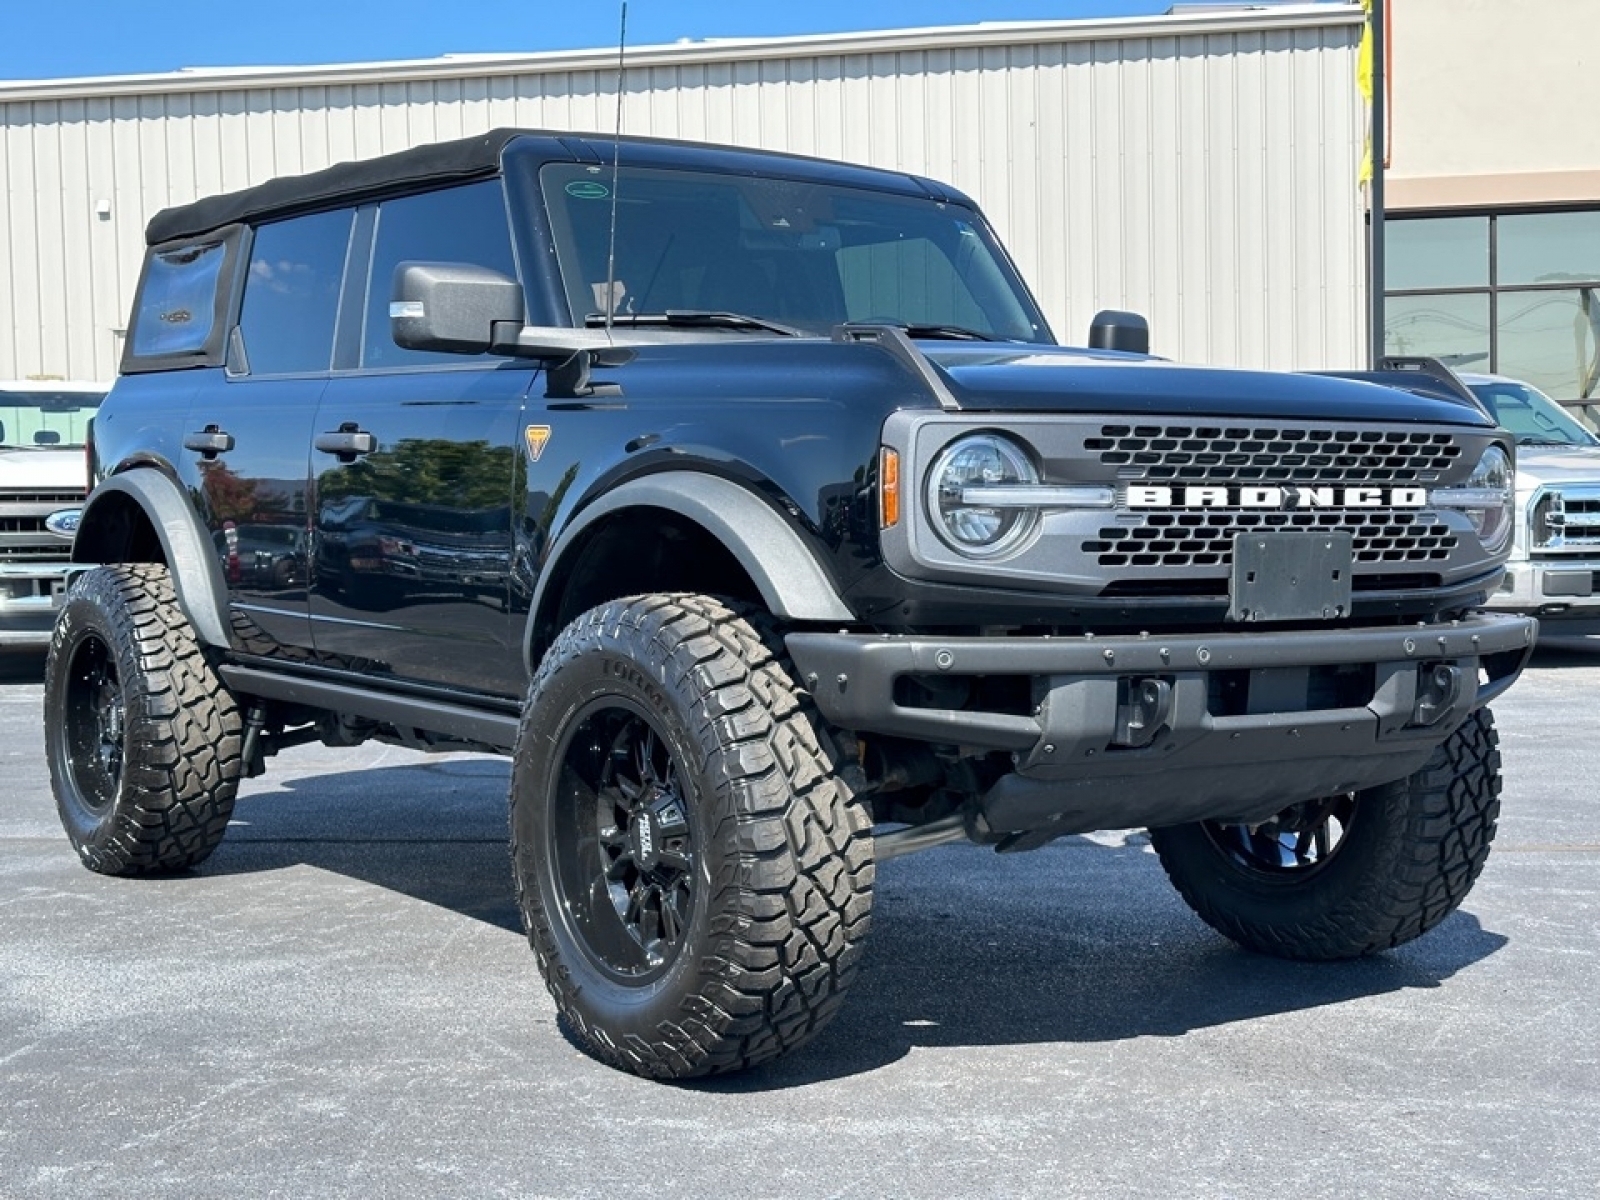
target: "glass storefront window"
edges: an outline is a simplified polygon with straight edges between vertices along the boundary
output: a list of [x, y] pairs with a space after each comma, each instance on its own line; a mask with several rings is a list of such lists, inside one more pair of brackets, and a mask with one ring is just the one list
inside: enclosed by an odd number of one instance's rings
[[1490, 353], [1489, 297], [1486, 293], [1410, 296], [1389, 296], [1385, 306], [1385, 352], [1391, 354], [1433, 356], [1451, 366], [1465, 369], [1484, 370], [1488, 368]]
[[1600, 211], [1507, 215], [1497, 218], [1497, 282], [1499, 286], [1531, 285], [1600, 280]]
[[1390, 221], [1385, 226], [1386, 288], [1393, 290], [1480, 287], [1489, 285], [1489, 218], [1484, 216]]
[[1585, 288], [1501, 293], [1497, 313], [1497, 372], [1522, 380], [1561, 400], [1588, 400], [1600, 393], [1600, 300], [1600, 285]]
[[1515, 212], [1456, 217], [1396, 217], [1387, 224], [1386, 246], [1385, 349], [1388, 354], [1430, 354], [1457, 368], [1501, 374], [1533, 384], [1564, 404], [1600, 404], [1600, 208], [1563, 212]]

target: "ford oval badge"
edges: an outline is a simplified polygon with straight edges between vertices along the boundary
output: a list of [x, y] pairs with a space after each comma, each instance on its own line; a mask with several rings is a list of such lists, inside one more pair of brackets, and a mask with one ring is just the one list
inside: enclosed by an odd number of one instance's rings
[[44, 521], [45, 529], [51, 533], [67, 539], [72, 539], [75, 535], [80, 523], [82, 512], [80, 508], [58, 510], [46, 517]]

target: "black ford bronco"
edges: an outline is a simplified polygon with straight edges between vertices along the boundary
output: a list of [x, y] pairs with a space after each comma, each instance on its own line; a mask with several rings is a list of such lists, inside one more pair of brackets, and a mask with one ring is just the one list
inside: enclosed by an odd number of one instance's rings
[[1451, 388], [1177, 366], [1150, 356], [1141, 320], [1103, 313], [1085, 349], [1062, 349], [973, 202], [932, 180], [797, 157], [659, 141], [500, 130], [206, 199], [154, 217], [121, 372], [92, 429], [92, 489], [73, 548], [78, 574], [55, 627], [45, 683], [47, 756], [66, 832], [91, 870], [130, 875], [192, 868], [224, 837], [239, 781], [284, 746], [369, 740], [511, 754], [510, 839], [515, 892], [540, 969], [575, 1037], [600, 1059], [645, 1075], [679, 1077], [751, 1066], [808, 1040], [839, 1008], [869, 928], [875, 860], [958, 839], [1013, 852], [1100, 828], [1145, 827], [1169, 877], [1203, 919], [1246, 948], [1294, 958], [1339, 959], [1398, 945], [1432, 928], [1463, 900], [1487, 856], [1498, 812], [1499, 761], [1488, 701], [1515, 680], [1535, 638], [1532, 620], [1473, 612], [1497, 583], [1512, 533], [1512, 439]]

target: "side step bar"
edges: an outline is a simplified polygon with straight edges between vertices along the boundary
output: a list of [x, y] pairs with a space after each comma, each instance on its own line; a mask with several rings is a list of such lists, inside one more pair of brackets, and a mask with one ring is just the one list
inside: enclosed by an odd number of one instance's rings
[[408, 729], [414, 729], [474, 742], [509, 753], [514, 745], [519, 722], [518, 716], [410, 696], [382, 693], [341, 684], [295, 676], [288, 676], [226, 663], [218, 671], [230, 688], [241, 694], [353, 715]]

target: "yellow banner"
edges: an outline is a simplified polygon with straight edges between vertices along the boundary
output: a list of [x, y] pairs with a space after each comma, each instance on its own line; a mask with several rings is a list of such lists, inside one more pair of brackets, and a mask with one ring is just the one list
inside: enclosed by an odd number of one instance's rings
[[1358, 184], [1370, 183], [1373, 175], [1371, 120], [1370, 106], [1373, 98], [1373, 49], [1372, 0], [1362, 0], [1362, 5], [1367, 15], [1358, 51], [1357, 78], [1358, 87], [1368, 106], [1368, 130], [1358, 174]]

